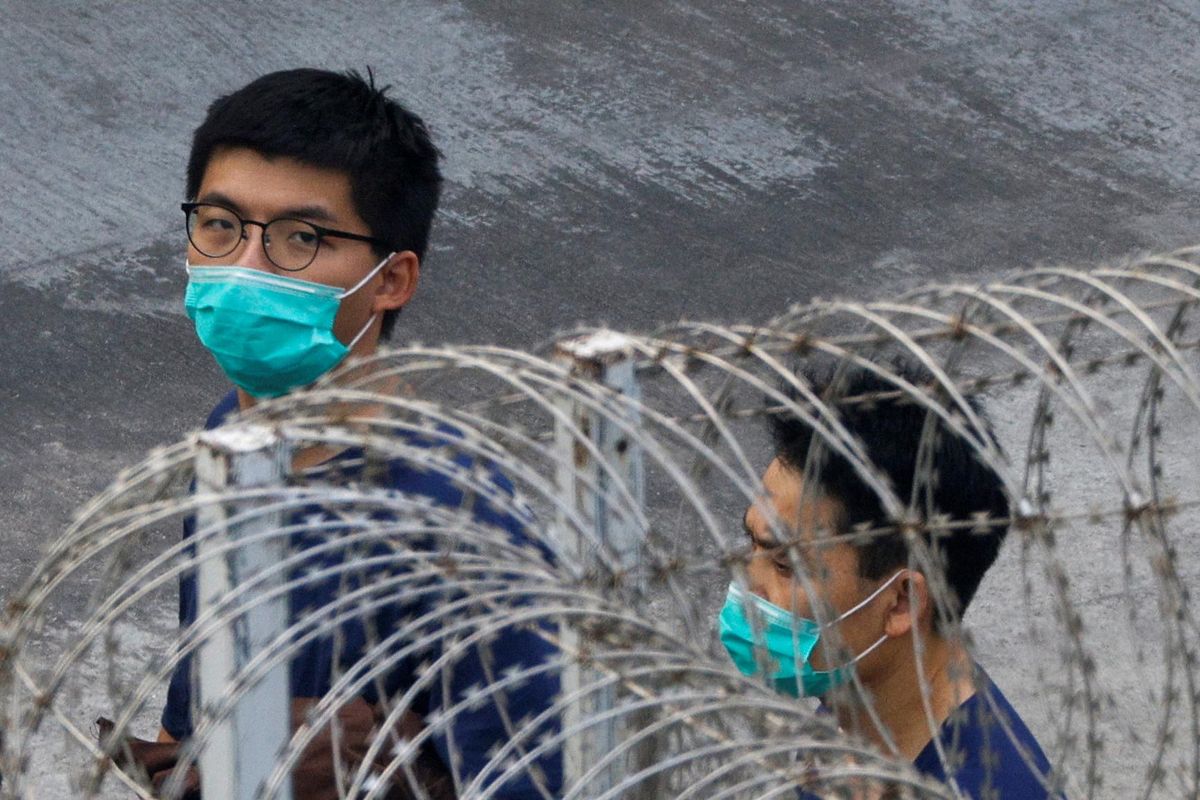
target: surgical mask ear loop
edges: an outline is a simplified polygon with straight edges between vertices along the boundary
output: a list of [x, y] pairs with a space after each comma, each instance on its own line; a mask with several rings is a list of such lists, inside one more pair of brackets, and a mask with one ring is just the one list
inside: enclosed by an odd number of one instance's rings
[[377, 264], [368, 274], [352, 287], [338, 296], [338, 300], [343, 300], [356, 292], [360, 289], [376, 275], [390, 259], [394, 255], [396, 251], [392, 251]]
[[907, 570], [901, 569], [895, 573], [868, 596], [854, 606], [821, 627], [823, 630], [841, 622], [859, 611], [871, 602], [893, 583], [897, 577], [903, 574]]
[[378, 315], [376, 314], [372, 314], [365, 324], [346, 346], [347, 351], [352, 350], [353, 348], [364, 335], [371, 326]]
[[866, 648], [840, 667], [837, 669], [844, 669], [850, 666], [856, 665], [860, 660], [864, 658], [880, 646], [883, 642], [887, 640], [888, 636], [884, 634], [874, 643]]
[[[382, 259], [367, 275], [351, 288], [339, 295], [339, 301], [343, 300], [359, 290], [377, 274], [396, 252], [392, 251], [389, 255]], [[366, 333], [378, 315], [373, 313], [361, 329], [346, 346], [347, 351], [352, 349]]]
[[[867, 597], [833, 621], [829, 625], [842, 621], [863, 608], [895, 581], [897, 577], [907, 571], [901, 568]], [[885, 633], [876, 642], [869, 646], [849, 660], [838, 667], [828, 670], [821, 671], [828, 672], [843, 670], [855, 665], [862, 659], [879, 647], [888, 637]]]

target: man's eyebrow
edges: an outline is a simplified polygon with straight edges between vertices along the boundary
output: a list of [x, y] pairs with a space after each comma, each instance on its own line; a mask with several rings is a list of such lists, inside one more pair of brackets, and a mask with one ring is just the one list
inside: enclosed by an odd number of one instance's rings
[[230, 198], [222, 193], [213, 191], [214, 192], [208, 192], [197, 198], [197, 202], [204, 203], [209, 203], [222, 206], [239, 214], [243, 213], [241, 207]]
[[336, 217], [326, 209], [320, 206], [310, 205], [289, 208], [277, 216], [280, 217], [310, 219], [322, 222], [336, 222]]
[[[321, 222], [337, 222], [336, 217], [329, 211], [320, 205], [305, 205], [288, 208], [277, 214], [272, 218], [288, 218], [309, 219]], [[214, 191], [205, 194], [199, 198], [198, 202], [211, 203], [226, 207], [240, 215], [244, 212], [239, 205], [223, 193]]]
[[768, 540], [759, 537], [751, 527], [748, 520], [749, 508], [743, 516], [742, 523], [744, 531], [754, 544], [763, 549], [773, 549], [779, 546], [773, 537]]

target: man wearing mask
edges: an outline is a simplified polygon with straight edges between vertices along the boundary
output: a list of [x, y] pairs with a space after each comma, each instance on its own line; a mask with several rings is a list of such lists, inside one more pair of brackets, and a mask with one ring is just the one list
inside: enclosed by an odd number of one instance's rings
[[[818, 697], [843, 729], [874, 743], [882, 752], [912, 763], [920, 773], [954, 785], [966, 797], [1024, 800], [1057, 796], [1044, 752], [1012, 706], [967, 651], [956, 625], [939, 613], [934, 597], [945, 598], [954, 617], [967, 609], [984, 574], [996, 558], [1007, 531], [1008, 505], [999, 476], [980, 459], [981, 443], [994, 441], [981, 410], [970, 400], [984, 429], [974, 431], [975, 445], [939, 420], [929, 429], [926, 409], [898, 395], [897, 386], [861, 369], [837, 378], [819, 374], [802, 375], [816, 396], [836, 409], [840, 420], [903, 503], [909, 497], [923, 519], [944, 519], [967, 524], [922, 534], [932, 559], [912, 559], [903, 533], [890, 522], [877, 494], [846, 459], [817, 437], [809, 423], [786, 411], [770, 417], [775, 455], [762, 477], [765, 495], [745, 512], [744, 525], [751, 549], [744, 576], [732, 582], [718, 622], [721, 640], [740, 671], [751, 676], [764, 670], [776, 690], [795, 696]], [[896, 372], [911, 385], [932, 385], [932, 376], [900, 366]]]
[[[214, 102], [194, 136], [188, 166], [185, 204], [188, 283], [184, 305], [200, 340], [235, 386], [209, 416], [208, 427], [214, 427], [232, 413], [314, 382], [350, 356], [369, 356], [395, 326], [399, 312], [415, 294], [440, 190], [439, 155], [422, 120], [358, 74], [299, 69], [269, 74]], [[303, 711], [329, 692], [334, 673], [345, 674], [369, 645], [369, 635], [388, 637], [381, 620], [421, 619], [435, 600], [397, 598], [383, 616], [348, 621], [300, 648], [289, 665], [294, 725], [303, 719]], [[447, 731], [433, 736], [432, 766], [456, 773], [457, 781], [438, 779], [419, 796], [442, 797], [478, 773], [510, 735], [511, 722], [498, 699], [458, 711]], [[491, 646], [491, 656], [460, 659], [411, 705], [430, 714], [457, 703], [473, 687], [487, 685], [490, 673], [542, 663], [553, 655], [545, 639], [530, 631], [503, 629]], [[169, 745], [191, 736], [195, 709], [193, 655], [187, 655], [173, 675], [158, 741]], [[463, 492], [444, 478], [399, 462], [387, 465], [385, 488], [458, 508]], [[559, 687], [552, 671], [542, 671], [501, 698], [520, 715], [535, 715], [551, 703]], [[368, 709], [410, 688], [424, 669], [415, 656], [395, 662], [379, 683], [365, 689], [361, 700]], [[337, 597], [337, 582], [295, 579], [289, 598], [293, 617], [329, 606]], [[535, 777], [514, 778], [495, 796], [516, 798], [554, 796], [558, 791], [559, 767], [548, 758]], [[296, 779], [296, 797], [334, 797], [332, 759], [319, 754], [304, 780]], [[476, 521], [503, 529], [516, 544], [526, 543], [525, 520], [478, 501], [472, 511]], [[184, 629], [196, 620], [195, 575], [185, 572], [180, 584], [180, 624]], [[301, 469], [338, 461], [340, 454], [300, 452], [293, 467]], [[317, 566], [336, 568], [346, 553], [325, 553]], [[410, 738], [422, 719], [410, 713], [402, 733]], [[501, 474], [493, 475], [499, 487], [511, 489]], [[366, 737], [372, 724], [369, 717], [359, 728]], [[310, 547], [298, 536], [292, 550]], [[386, 797], [407, 797], [400, 786]], [[194, 522], [189, 519], [184, 536], [192, 536]]]

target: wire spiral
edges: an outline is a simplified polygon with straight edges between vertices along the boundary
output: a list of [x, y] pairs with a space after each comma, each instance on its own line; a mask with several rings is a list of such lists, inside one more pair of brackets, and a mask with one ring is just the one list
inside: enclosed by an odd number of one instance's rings
[[[975, 457], [1001, 475], [1012, 513], [1007, 523], [1011, 540], [963, 622], [942, 590], [933, 592], [940, 613], [1026, 714], [1048, 752], [1057, 788], [1079, 797], [1190, 797], [1200, 793], [1200, 685], [1197, 624], [1188, 593], [1199, 555], [1187, 534], [1195, 521], [1200, 392], [1190, 327], [1200, 295], [1200, 248], [1089, 270], [1039, 267], [982, 286], [940, 284], [884, 301], [811, 301], [757, 327], [683, 322], [643, 335], [580, 330], [529, 353], [484, 346], [407, 346], [352, 363], [304, 392], [261, 403], [227, 424], [269, 430], [294, 458], [276, 485], [197, 487], [197, 464], [208, 446], [202, 434], [150, 454], [81, 510], [8, 603], [0, 632], [4, 797], [178, 797], [209, 738], [259, 681], [321, 640], [333, 643], [326, 691], [303, 711], [271, 765], [262, 796], [274, 796], [320, 742], [346, 736], [346, 710], [365, 695], [373, 699], [369, 733], [356, 757], [333, 757], [333, 797], [435, 797], [418, 772], [420, 753], [439, 749], [454, 797], [502, 798], [520, 783], [535, 797], [771, 798], [796, 796], [955, 797], [956, 793], [841, 730], [829, 716], [737, 672], [714, 641], [714, 615], [730, 578], [744, 577], [747, 553], [740, 515], [762, 492], [761, 472], [771, 456], [762, 417], [783, 411], [807, 421], [823, 445], [853, 464], [887, 513], [886, 526], [846, 534], [861, 539], [919, 519], [922, 534], [969, 537], [972, 525], [924, 514], [894, 488], [839, 421], [845, 406], [901, 398], [971, 443]], [[176, 770], [161, 783], [121, 759], [120, 737], [156, 730], [167, 682], [180, 663], [237, 620], [292, 597], [287, 623], [200, 709]], [[278, 547], [279, 560], [217, 598], [188, 625], [176, 626], [177, 586], [235, 549], [223, 535], [233, 524]], [[870, 371], [890, 387], [882, 396], [817, 396], [795, 375], [798, 363]], [[505, 734], [485, 753], [467, 753], [456, 739], [457, 722], [483, 706], [494, 708]], [[581, 339], [614, 343], [631, 369], [629, 391], [600, 380], [604, 359], [571, 348]], [[496, 648], [514, 636], [538, 642], [546, 656], [528, 663]], [[438, 687], [465, 662], [479, 663], [482, 680], [470, 686]], [[983, 436], [970, 395], [984, 397], [999, 441]], [[920, 365], [932, 381], [913, 385], [894, 368], [899, 361]], [[913, 536], [912, 563], [929, 568], [937, 554]], [[391, 676], [399, 663], [410, 665], [411, 684], [395, 686]], [[112, 715], [114, 733], [99, 737], [90, 720]], [[397, 468], [411, 487], [433, 482], [438, 491], [396, 490]], [[530, 702], [530, 687], [557, 686], [553, 696]], [[304, 591], [324, 599], [314, 608], [294, 607]], [[576, 759], [561, 782], [546, 769]]]

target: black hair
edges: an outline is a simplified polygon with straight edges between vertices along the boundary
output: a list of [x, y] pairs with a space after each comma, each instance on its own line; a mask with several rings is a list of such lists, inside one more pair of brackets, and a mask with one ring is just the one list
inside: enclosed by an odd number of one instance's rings
[[[441, 189], [440, 156], [422, 119], [385, 95], [390, 87], [377, 88], [370, 69], [366, 80], [354, 70], [343, 73], [305, 68], [269, 73], [212, 103], [204, 121], [195, 131], [187, 168], [186, 189], [188, 199], [195, 199], [208, 164], [218, 147], [247, 147], [263, 155], [289, 157], [309, 165], [340, 170], [348, 173], [355, 210], [368, 226], [372, 236], [388, 243], [388, 250], [410, 250], [423, 259]], [[381, 334], [389, 337], [399, 310], [383, 315]], [[378, 259], [388, 253], [375, 248]]]
[[[862, 369], [852, 368], [841, 373], [806, 371], [798, 375], [824, 403], [835, 409], [847, 430], [860, 441], [869, 460], [887, 479], [900, 500], [908, 504], [919, 469], [922, 478], [912, 511], [926, 524], [933, 515], [976, 524], [921, 533], [934, 555], [959, 613], [967, 609], [985, 573], [995, 561], [1008, 530], [1009, 505], [1000, 476], [979, 457], [978, 446], [918, 405], [894, 383]], [[847, 460], [823, 441], [814, 442], [814, 428], [793, 413], [784, 411], [769, 415], [776, 455], [785, 467], [803, 473], [811, 446], [817, 444], [812, 469], [817, 491], [838, 505], [837, 532], [849, 532], [857, 526], [887, 529], [851, 541], [857, 552], [859, 576], [875, 580], [908, 563], [908, 546], [895, 521], [887, 518], [879, 497]], [[889, 371], [917, 387], [934, 387], [932, 374], [898, 362]], [[978, 399], [969, 395], [966, 399], [985, 429], [971, 434], [995, 445], [995, 438]], [[927, 470], [917, 463], [928, 420], [933, 430]], [[793, 384], [783, 390], [794, 402], [802, 403]]]

